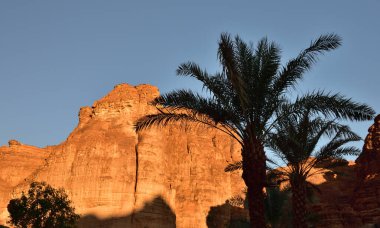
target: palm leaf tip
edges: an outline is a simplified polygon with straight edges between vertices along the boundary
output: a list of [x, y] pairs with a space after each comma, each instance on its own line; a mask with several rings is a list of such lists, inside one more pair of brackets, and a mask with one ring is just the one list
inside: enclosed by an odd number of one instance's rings
[[315, 91], [305, 95], [301, 97], [298, 97], [295, 103], [299, 107], [306, 107], [313, 111], [313, 112], [317, 112], [328, 117], [334, 117], [340, 119], [344, 119], [354, 121], [359, 121], [370, 120], [375, 116], [375, 111], [369, 106], [367, 104], [355, 102], [351, 99], [341, 95], [340, 93], [333, 94], [323, 91]]
[[329, 51], [338, 48], [342, 43], [342, 39], [339, 35], [332, 33], [330, 34], [321, 35], [317, 40], [316, 40], [311, 43], [309, 50], [314, 51], [320, 52], [325, 51]]
[[166, 113], [162, 112], [163, 113], [148, 115], [144, 117], [139, 119], [134, 126], [136, 132], [149, 128], [153, 126], [160, 126], [164, 127], [173, 122], [192, 119], [187, 115], [185, 114]]
[[138, 132], [150, 127], [151, 125], [150, 121], [149, 120], [149, 116], [145, 116], [141, 118], [136, 122], [135, 123], [133, 127], [136, 132]]

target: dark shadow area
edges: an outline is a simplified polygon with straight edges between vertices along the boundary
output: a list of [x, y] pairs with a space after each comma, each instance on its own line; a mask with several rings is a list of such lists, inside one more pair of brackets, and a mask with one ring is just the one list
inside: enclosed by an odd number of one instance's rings
[[127, 216], [119, 217], [113, 217], [105, 219], [100, 219], [92, 215], [82, 216], [78, 223], [78, 227], [83, 228], [106, 228], [110, 227], [115, 228], [169, 228], [176, 227], [176, 216], [174, 213], [165, 201], [165, 200], [160, 197], [156, 197], [155, 199], [150, 202], [146, 203], [142, 209], [131, 214]]
[[210, 228], [248, 228], [249, 226], [248, 215], [248, 211], [242, 208], [233, 206], [227, 202], [225, 203], [217, 206], [211, 207], [208, 213], [206, 220], [207, 226]]
[[318, 185], [317, 186], [320, 192], [314, 192], [315, 199], [310, 209], [319, 217], [317, 224], [321, 226], [330, 226], [332, 223], [337, 226], [348, 227], [362, 227], [362, 220], [359, 214], [354, 209], [353, 205], [355, 190], [357, 186], [357, 174], [354, 165], [349, 165], [347, 161], [346, 164], [341, 164], [338, 166], [328, 168], [330, 171], [323, 174], [323, 178], [327, 181]]

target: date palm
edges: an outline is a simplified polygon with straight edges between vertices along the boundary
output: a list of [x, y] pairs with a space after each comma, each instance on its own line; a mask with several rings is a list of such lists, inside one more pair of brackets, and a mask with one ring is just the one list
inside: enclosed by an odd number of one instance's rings
[[[306, 191], [308, 186], [313, 185], [306, 180], [311, 176], [325, 172], [326, 170], [319, 167], [328, 168], [333, 165], [346, 164], [341, 162], [343, 155], [359, 155], [360, 151], [357, 147], [346, 146], [347, 143], [360, 140], [360, 137], [351, 131], [349, 127], [330, 120], [313, 115], [308, 109], [305, 109], [301, 115], [291, 115], [287, 116], [275, 124], [275, 130], [271, 135], [267, 141], [268, 145], [272, 150], [287, 166], [278, 168], [272, 171], [270, 175], [276, 176], [278, 181], [287, 181], [290, 185], [292, 193], [293, 228], [302, 228], [307, 227], [306, 220], [307, 211], [306, 204]], [[317, 145], [323, 138], [328, 139], [326, 143], [318, 149]]]
[[[171, 123], [181, 121], [188, 121], [208, 125], [226, 133], [241, 144], [243, 176], [242, 177], [247, 187], [251, 223], [251, 227], [265, 227], [264, 206], [264, 196], [263, 189], [266, 184], [266, 157], [264, 149], [264, 141], [276, 121], [275, 114], [285, 99], [288, 89], [294, 86], [312, 66], [316, 62], [318, 54], [332, 50], [340, 46], [341, 39], [335, 34], [323, 35], [314, 41], [296, 57], [282, 66], [280, 62], [280, 48], [276, 43], [270, 42], [265, 38], [261, 39], [255, 47], [246, 43], [238, 36], [232, 38], [229, 34], [223, 33], [220, 38], [218, 52], [218, 58], [222, 67], [221, 72], [210, 74], [192, 62], [182, 63], [177, 70], [177, 74], [183, 76], [190, 76], [202, 82], [204, 87], [211, 95], [203, 96], [190, 90], [178, 90], [162, 95], [152, 102], [160, 110], [158, 114], [149, 115], [139, 120], [136, 124], [137, 132], [153, 125], [165, 126]], [[296, 102], [301, 106], [308, 105], [315, 111], [320, 111], [327, 115], [333, 115], [344, 119], [367, 120], [373, 117], [374, 112], [368, 106], [356, 103], [339, 95], [321, 93], [300, 97]]]

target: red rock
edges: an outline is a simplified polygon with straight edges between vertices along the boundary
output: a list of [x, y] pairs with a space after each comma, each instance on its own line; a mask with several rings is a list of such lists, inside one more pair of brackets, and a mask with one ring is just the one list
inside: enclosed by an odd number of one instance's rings
[[239, 173], [230, 174], [223, 171], [228, 162], [240, 160], [240, 147], [234, 140], [222, 133], [213, 129], [202, 127], [183, 128], [179, 123], [163, 128], [154, 128], [137, 133], [133, 130], [135, 122], [143, 116], [157, 112], [156, 108], [150, 105], [151, 101], [159, 95], [158, 88], [148, 85], [131, 86], [126, 84], [120, 84], [104, 97], [94, 103], [92, 107], [84, 107], [79, 111], [79, 124], [62, 144], [42, 149], [22, 145], [12, 142], [10, 147], [1, 147], [0, 174], [0, 182], [5, 183], [5, 187], [1, 189], [2, 199], [0, 206], [2, 224], [7, 219], [6, 206], [9, 199], [27, 188], [31, 181], [45, 181], [55, 187], [64, 187], [77, 210], [82, 216], [80, 227], [187, 227], [206, 227], [206, 218], [211, 208], [222, 204], [230, 197], [240, 192], [244, 185]]
[[380, 224], [380, 114], [375, 119], [373, 124], [368, 131], [369, 132], [365, 140], [362, 154], [356, 159], [357, 167], [356, 165], [357, 175], [357, 185], [353, 197], [353, 202], [352, 204], [355, 210], [359, 213], [362, 218], [364, 223]]

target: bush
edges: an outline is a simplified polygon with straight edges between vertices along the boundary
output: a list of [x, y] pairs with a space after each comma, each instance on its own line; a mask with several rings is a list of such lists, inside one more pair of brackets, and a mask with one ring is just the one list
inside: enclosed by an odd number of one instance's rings
[[75, 214], [75, 210], [74, 207], [70, 206], [71, 202], [68, 198], [68, 196], [63, 189], [55, 189], [44, 182], [32, 182], [26, 196], [24, 192], [22, 192], [21, 198], [11, 199], [7, 207], [10, 217], [10, 224], [16, 227], [24, 228], [28, 227], [37, 228], [64, 228], [75, 227], [75, 223], [79, 219], [79, 215]]

